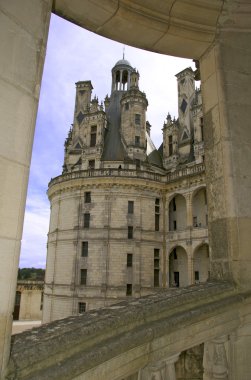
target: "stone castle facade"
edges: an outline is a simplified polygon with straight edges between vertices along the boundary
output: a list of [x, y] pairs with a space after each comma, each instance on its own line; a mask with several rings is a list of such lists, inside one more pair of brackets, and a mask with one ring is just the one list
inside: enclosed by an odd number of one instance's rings
[[204, 166], [203, 118], [201, 93], [195, 86], [194, 71], [188, 68], [177, 74], [179, 115], [177, 121], [168, 114], [163, 127], [163, 142], [158, 150], [154, 147], [150, 134], [151, 126], [146, 117], [148, 103], [146, 94], [139, 89], [139, 74], [126, 59], [122, 59], [112, 68], [112, 85], [110, 97], [106, 96], [104, 103], [100, 103], [96, 97], [92, 98], [92, 85], [90, 81], [76, 82], [76, 99], [73, 124], [65, 143], [65, 155], [62, 175], [51, 180], [48, 191], [51, 207], [44, 298], [43, 323], [109, 305], [129, 297], [139, 297], [152, 293], [160, 288], [181, 287], [198, 282], [205, 282], [209, 275], [209, 257], [207, 219], [207, 203]]

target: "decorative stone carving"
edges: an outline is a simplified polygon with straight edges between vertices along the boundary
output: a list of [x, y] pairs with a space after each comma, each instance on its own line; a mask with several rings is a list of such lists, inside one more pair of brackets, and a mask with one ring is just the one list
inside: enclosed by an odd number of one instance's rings
[[228, 364], [226, 350], [225, 346], [228, 342], [228, 336], [224, 336], [213, 340], [214, 341], [206, 342], [204, 346], [204, 354], [203, 363], [204, 371], [203, 380], [215, 380], [222, 379], [227, 380], [229, 379], [228, 374]]
[[180, 354], [176, 354], [166, 359], [156, 362], [148, 364], [148, 365], [139, 371], [138, 380], [176, 380], [175, 365], [175, 364], [178, 359]]

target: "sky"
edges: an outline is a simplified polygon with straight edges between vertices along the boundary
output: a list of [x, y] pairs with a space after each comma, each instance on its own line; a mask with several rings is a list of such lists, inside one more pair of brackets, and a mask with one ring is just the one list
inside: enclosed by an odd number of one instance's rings
[[75, 98], [75, 82], [83, 80], [91, 80], [94, 88], [92, 94], [94, 98], [95, 94], [100, 100], [104, 100], [106, 94], [110, 95], [111, 85], [111, 70], [118, 60], [122, 59], [124, 49], [126, 58], [140, 73], [139, 88], [146, 93], [149, 104], [147, 112], [147, 119], [152, 126], [151, 137], [157, 148], [162, 143], [162, 127], [168, 112], [177, 118], [178, 111], [177, 98], [177, 84], [175, 74], [190, 66], [195, 69], [191, 60], [172, 57], [146, 51], [127, 46], [99, 36], [62, 19], [52, 14], [50, 27], [37, 117], [26, 207], [20, 261], [20, 267], [29, 267], [44, 268], [46, 263], [46, 251], [47, 235], [49, 227], [50, 205], [46, 194], [48, 183], [50, 179], [61, 174], [62, 170], [64, 151], [64, 142], [73, 121], [73, 117]]

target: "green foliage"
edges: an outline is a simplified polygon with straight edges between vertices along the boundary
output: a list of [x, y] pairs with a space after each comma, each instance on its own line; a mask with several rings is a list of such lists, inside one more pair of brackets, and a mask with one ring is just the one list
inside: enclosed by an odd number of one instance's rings
[[19, 268], [18, 271], [18, 280], [31, 280], [36, 281], [34, 280], [42, 281], [44, 280], [45, 272], [45, 270], [40, 268], [35, 268], [31, 267], [33, 268]]

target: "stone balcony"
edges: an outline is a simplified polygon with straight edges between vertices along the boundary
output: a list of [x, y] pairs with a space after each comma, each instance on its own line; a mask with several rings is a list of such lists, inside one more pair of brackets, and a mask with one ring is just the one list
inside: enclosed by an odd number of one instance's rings
[[167, 238], [170, 242], [181, 241], [187, 241], [197, 239], [207, 239], [208, 235], [208, 231], [207, 227], [201, 226], [203, 227], [198, 227], [188, 228], [181, 230], [169, 231], [167, 234]]

